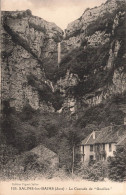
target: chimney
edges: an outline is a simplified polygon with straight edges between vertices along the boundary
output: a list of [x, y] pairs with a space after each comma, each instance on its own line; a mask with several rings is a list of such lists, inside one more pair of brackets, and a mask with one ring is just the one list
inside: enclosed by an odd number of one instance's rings
[[95, 131], [93, 131], [93, 139], [95, 139]]

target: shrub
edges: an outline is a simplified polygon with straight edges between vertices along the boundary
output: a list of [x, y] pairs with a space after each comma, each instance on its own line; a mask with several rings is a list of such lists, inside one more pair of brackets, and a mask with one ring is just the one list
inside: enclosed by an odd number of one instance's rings
[[0, 178], [3, 180], [23, 180], [29, 180], [33, 179], [33, 180], [39, 177], [42, 178], [42, 177], [47, 178], [51, 177], [55, 170], [52, 170], [50, 166], [50, 162], [47, 160], [45, 161], [41, 159], [41, 160], [42, 161], [38, 160], [38, 155], [35, 154], [31, 152], [25, 152], [21, 154], [16, 156], [12, 159], [11, 157], [6, 164], [4, 164], [1, 170], [0, 174]]
[[18, 150], [10, 145], [2, 144], [0, 144], [0, 166], [2, 166], [6, 164], [9, 160], [14, 158], [16, 154], [17, 155], [18, 154]]
[[31, 85], [32, 87], [36, 87], [36, 81], [38, 81], [37, 77], [33, 76], [35, 75], [29, 74], [31, 75], [27, 75], [28, 85]]
[[[124, 123], [124, 115], [123, 111], [120, 110], [120, 101], [122, 105], [122, 106], [126, 104], [126, 93], [118, 95], [120, 94], [115, 95], [109, 99], [108, 98], [105, 102], [87, 109], [86, 108], [82, 115], [83, 116], [80, 116], [76, 122], [76, 124], [82, 128], [90, 124], [92, 124], [97, 123], [95, 124], [100, 125], [102, 123], [104, 123], [106, 127], [107, 126], [111, 125], [111, 123], [113, 123], [117, 125], [120, 125]], [[85, 128], [85, 133], [87, 133], [87, 131]]]
[[32, 14], [31, 10], [27, 9], [26, 11], [27, 15], [31, 16]]
[[26, 152], [28, 153], [24, 153], [22, 157], [23, 159], [23, 163], [24, 171], [35, 170], [33, 171], [42, 172], [40, 173], [45, 172], [48, 170], [50, 163], [50, 162], [46, 160], [45, 162], [44, 160], [40, 162], [38, 159], [40, 157], [36, 154], [31, 153], [33, 152]]
[[2, 102], [3, 108], [2, 112], [3, 116], [3, 118], [1, 126], [1, 129], [3, 136], [4, 134], [5, 140], [8, 144], [12, 144], [14, 139], [15, 133], [15, 128], [14, 130], [13, 125], [12, 116], [11, 118], [13, 111], [13, 110], [10, 106], [9, 100], [7, 100]]
[[30, 103], [26, 103], [23, 108], [22, 111], [19, 116], [20, 116], [20, 119], [24, 122], [32, 119], [33, 115], [34, 115], [35, 111], [29, 104]]
[[[6, 102], [5, 106], [4, 104], [3, 115], [4, 113], [3, 118], [4, 116], [2, 123], [2, 133], [4, 136], [7, 144], [10, 145], [10, 144], [15, 147], [20, 151], [28, 150], [36, 146], [36, 139], [35, 132], [35, 128], [32, 126], [27, 122], [26, 121], [32, 117], [34, 111], [30, 106], [26, 106], [23, 111], [24, 115], [22, 114], [23, 117], [21, 118], [22, 120], [20, 120], [19, 116], [21, 117], [21, 114], [15, 112], [11, 112], [14, 110], [10, 108], [9, 103]], [[26, 119], [22, 118], [26, 116]]]
[[[64, 40], [68, 40], [70, 37], [75, 37], [81, 34], [81, 28], [77, 30], [72, 32], [72, 34], [71, 32], [69, 36], [66, 32], [66, 36]], [[82, 18], [77, 19], [80, 20]]]
[[62, 106], [64, 98], [62, 97], [60, 91], [57, 90], [57, 91], [53, 93], [53, 95], [52, 104], [55, 109], [55, 110], [59, 110]]
[[41, 32], [46, 33], [46, 28], [39, 25], [37, 25], [33, 23], [29, 22], [29, 26], [30, 28], [34, 28], [36, 30]]
[[114, 157], [109, 157], [108, 160], [108, 173], [109, 179], [113, 180], [114, 181], [119, 181], [121, 182], [126, 181], [126, 163], [125, 165], [126, 161], [126, 144], [124, 147], [120, 147], [116, 149], [118, 150], [114, 153]]
[[17, 19], [22, 19], [22, 14], [18, 13], [17, 15]]
[[85, 39], [81, 41], [81, 46], [84, 47], [82, 46], [87, 46], [87, 40]]
[[114, 61], [114, 63], [117, 68], [122, 66], [123, 68], [124, 66], [124, 70], [125, 72], [125, 68], [124, 64], [126, 64], [126, 58], [124, 57], [126, 52], [126, 46], [125, 48], [126, 42], [126, 35], [125, 37], [126, 33], [125, 25], [126, 25], [125, 19], [126, 17], [124, 17], [119, 20], [119, 24], [116, 28], [115, 31], [115, 35], [116, 39], [120, 42], [121, 45], [119, 49], [118, 54]]
[[83, 178], [84, 179], [85, 179], [93, 181], [103, 181], [105, 177], [106, 179], [107, 175], [107, 165], [106, 163], [101, 161], [102, 162], [98, 162], [90, 166], [88, 165], [81, 165], [80, 169], [78, 170], [76, 174], [77, 174]]
[[92, 35], [97, 31], [105, 31], [106, 33], [110, 33], [112, 32], [112, 28], [114, 20], [114, 19], [116, 15], [119, 11], [123, 11], [120, 9], [120, 6], [117, 10], [112, 13], [108, 13], [110, 12], [104, 14], [104, 16], [100, 17], [97, 18], [97, 20], [88, 25], [86, 32], [87, 36], [91, 36]]

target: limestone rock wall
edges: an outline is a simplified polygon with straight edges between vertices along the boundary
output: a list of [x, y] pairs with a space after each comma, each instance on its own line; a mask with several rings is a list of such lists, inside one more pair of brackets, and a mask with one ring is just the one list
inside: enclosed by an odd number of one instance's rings
[[[111, 79], [111, 83], [107, 85], [107, 81], [105, 86], [87, 94], [82, 97], [78, 98], [72, 96], [72, 92], [68, 94], [67, 92], [68, 88], [76, 86], [80, 81], [79, 77], [75, 74], [71, 74], [70, 71], [67, 71], [66, 75], [58, 81], [56, 87], [60, 88], [63, 93], [65, 98], [63, 106], [61, 110], [65, 112], [67, 108], [72, 114], [84, 109], [85, 109], [85, 106], [92, 106], [96, 105], [100, 103], [106, 99], [111, 97], [111, 95], [125, 92], [126, 88], [126, 80], [125, 63], [126, 65], [125, 57], [126, 55], [125, 50], [123, 50], [124, 54], [118, 63], [118, 67], [116, 67], [115, 62], [118, 57], [123, 41], [122, 37], [121, 39], [116, 37], [116, 30], [120, 25], [121, 20], [124, 20], [126, 12], [124, 11], [117, 11], [119, 7], [118, 6], [118, 1], [114, 0], [110, 0], [98, 7], [91, 9], [87, 9], [82, 16], [77, 20], [69, 24], [65, 32], [65, 36], [64, 41], [63, 39], [61, 43], [62, 59], [66, 54], [68, 55], [73, 49], [81, 47], [83, 40], [86, 40], [87, 42], [84, 47], [84, 52], [87, 46], [91, 48], [97, 48], [103, 46], [107, 43], [110, 43], [109, 50], [108, 59], [103, 69], [101, 65], [101, 69], [105, 70], [111, 73], [112, 71]], [[93, 34], [89, 35], [87, 34], [87, 30], [89, 25], [95, 23], [99, 17], [105, 16], [107, 13], [112, 14], [111, 23], [112, 29], [110, 30], [108, 21], [107, 21], [105, 25], [105, 29], [100, 30], [96, 30]], [[120, 65], [121, 61], [125, 61], [122, 67]], [[89, 75], [84, 77], [88, 80], [91, 76]], [[96, 74], [100, 70], [96, 69], [94, 71]]]
[[48, 81], [45, 75], [43, 64], [43, 59], [50, 58], [56, 54], [55, 58], [57, 59], [57, 43], [62, 37], [62, 30], [53, 23], [46, 22], [46, 21], [40, 18], [29, 15], [25, 12], [2, 12], [2, 29], [1, 33], [2, 37], [2, 49], [1, 53], [2, 57], [2, 101], [7, 99], [10, 101], [10, 105], [14, 107], [18, 110], [21, 110], [27, 101], [35, 109], [41, 108], [41, 109], [49, 111], [54, 111], [54, 109], [50, 102], [40, 101], [40, 99], [37, 88], [33, 87], [35, 78], [41, 87], [45, 83], [52, 91], [52, 86], [51, 81]]
[[101, 5], [101, 6], [90, 9], [85, 10], [85, 11], [81, 17], [73, 22], [69, 24], [66, 30], [66, 36], [71, 36], [76, 31], [81, 31], [81, 32], [86, 30], [87, 26], [94, 21], [97, 21], [95, 20], [99, 17], [102, 17], [106, 12], [111, 13], [115, 10], [116, 10], [117, 6], [116, 0], [110, 0], [112, 1], [107, 1], [106, 3]]

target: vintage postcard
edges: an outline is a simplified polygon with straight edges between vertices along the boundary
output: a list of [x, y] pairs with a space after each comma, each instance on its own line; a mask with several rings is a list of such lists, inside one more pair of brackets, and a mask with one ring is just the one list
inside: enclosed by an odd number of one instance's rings
[[58, 194], [69, 195], [126, 195], [126, 0], [1, 0], [1, 78], [1, 88], [0, 155], [0, 195], [54, 195]]

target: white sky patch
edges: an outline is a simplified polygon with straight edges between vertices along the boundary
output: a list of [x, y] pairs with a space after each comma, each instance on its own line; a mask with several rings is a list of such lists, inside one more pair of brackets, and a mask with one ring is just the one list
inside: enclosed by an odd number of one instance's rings
[[2, 10], [11, 11], [19, 10], [23, 10], [30, 9], [32, 12], [32, 14], [40, 17], [48, 21], [56, 23], [57, 25], [63, 29], [65, 29], [69, 23], [75, 20], [81, 16], [86, 8], [90, 8], [101, 5], [101, 4], [106, 2], [106, 0], [1, 0], [1, 6]]

